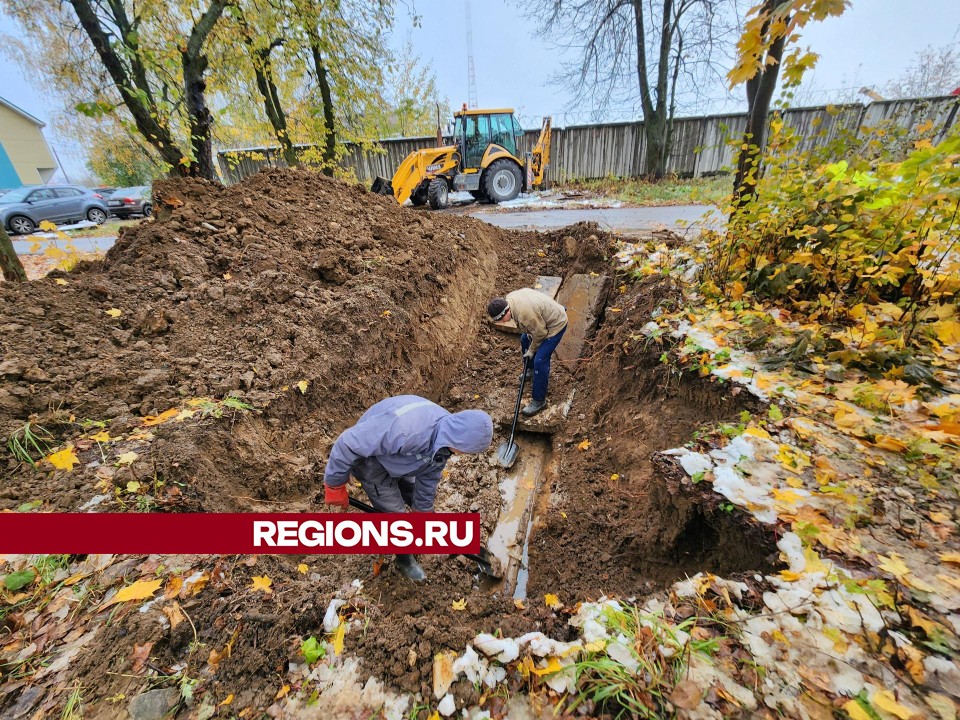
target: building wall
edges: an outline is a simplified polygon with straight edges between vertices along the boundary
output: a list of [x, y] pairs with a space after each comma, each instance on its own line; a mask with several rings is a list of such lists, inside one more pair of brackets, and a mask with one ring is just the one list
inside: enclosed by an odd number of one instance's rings
[[[56, 170], [57, 166], [39, 126], [0, 104], [0, 187], [10, 188], [22, 185], [41, 184], [48, 182]], [[10, 177], [10, 164], [14, 171], [15, 177]]]

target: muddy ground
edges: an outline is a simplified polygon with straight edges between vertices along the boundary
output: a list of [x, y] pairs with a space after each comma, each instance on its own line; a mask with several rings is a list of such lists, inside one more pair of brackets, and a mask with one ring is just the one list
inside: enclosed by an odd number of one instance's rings
[[[19, 286], [0, 285], [0, 432], [5, 441], [29, 421], [43, 429], [49, 448], [72, 442], [81, 464], [68, 473], [3, 457], [0, 509], [127, 511], [319, 511], [323, 466], [331, 442], [371, 404], [391, 394], [417, 393], [455, 409], [512, 410], [520, 365], [518, 338], [491, 328], [483, 317], [488, 298], [531, 283], [537, 275], [613, 274], [611, 237], [586, 224], [547, 234], [504, 232], [474, 219], [412, 211], [357, 187], [303, 171], [268, 171], [229, 189], [196, 180], [157, 184], [158, 218], [125, 232], [103, 260]], [[199, 643], [232, 650], [204, 675], [195, 695], [237, 693], [236, 707], [269, 707], [288, 662], [297, 662], [300, 641], [319, 633], [328, 602], [358, 577], [365, 585], [353, 608], [367, 619], [368, 632], [348, 639], [347, 652], [361, 656], [366, 671], [396, 689], [429, 695], [433, 655], [444, 648], [458, 651], [480, 631], [514, 635], [538, 628], [562, 639], [566, 620], [543, 606], [542, 594], [555, 593], [568, 603], [611, 594], [641, 596], [687, 574], [706, 569], [732, 575], [768, 568], [772, 542], [678, 482], [653, 459], [654, 452], [683, 444], [705, 423], [734, 417], [749, 406], [704, 379], [671, 375], [659, 361], [661, 349], [638, 333], [657, 306], [673, 297], [669, 286], [617, 277], [599, 330], [576, 368], [554, 364], [550, 398], [578, 390], [567, 424], [553, 438], [553, 460], [531, 539], [529, 597], [525, 608], [484, 586], [471, 563], [459, 558], [424, 557], [429, 582], [415, 587], [388, 568], [375, 576], [369, 556], [128, 558], [123, 569], [132, 579], [162, 564], [210, 574], [206, 589], [181, 601], [192, 622], [170, 631], [135, 612], [120, 612], [72, 662], [69, 675], [86, 686], [90, 717], [113, 717], [117, 711], [105, 698], [137, 695], [193, 661], [193, 626]], [[451, 461], [437, 502], [440, 509], [481, 512], [485, 536], [492, 530], [501, 505], [493, 453]], [[0, 715], [60, 707], [52, 693], [29, 695], [30, 681], [5, 678]], [[143, 417], [192, 406], [215, 410], [143, 428]], [[269, 575], [284, 591], [265, 596], [244, 592], [254, 575]], [[132, 673], [132, 652], [152, 642], [151, 662]], [[453, 689], [462, 704], [476, 690], [463, 682]], [[230, 395], [253, 409], [213, 406]], [[451, 601], [466, 598], [467, 610], [451, 613]], [[116, 460], [130, 451], [138, 453], [131, 464]], [[96, 432], [108, 432], [110, 441], [90, 440]], [[499, 426], [493, 447], [506, 438]], [[127, 494], [131, 479], [142, 489]]]

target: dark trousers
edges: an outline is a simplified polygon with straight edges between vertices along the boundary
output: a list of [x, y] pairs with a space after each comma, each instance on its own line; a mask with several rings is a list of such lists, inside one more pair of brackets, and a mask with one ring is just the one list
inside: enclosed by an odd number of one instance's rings
[[[538, 347], [533, 362], [533, 378], [532, 399], [537, 402], [546, 400], [551, 362], [551, 357], [556, 347], [565, 333], [566, 326], [561, 331], [554, 335], [545, 339]], [[526, 353], [530, 345], [531, 340], [529, 335], [523, 333], [520, 338], [522, 352]]]

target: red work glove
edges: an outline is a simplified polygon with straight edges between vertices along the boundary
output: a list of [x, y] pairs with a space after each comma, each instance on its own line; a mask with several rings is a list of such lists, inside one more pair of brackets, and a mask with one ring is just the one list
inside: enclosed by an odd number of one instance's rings
[[345, 485], [339, 487], [333, 488], [325, 485], [325, 504], [341, 507], [343, 510], [347, 510], [349, 505], [349, 496]]

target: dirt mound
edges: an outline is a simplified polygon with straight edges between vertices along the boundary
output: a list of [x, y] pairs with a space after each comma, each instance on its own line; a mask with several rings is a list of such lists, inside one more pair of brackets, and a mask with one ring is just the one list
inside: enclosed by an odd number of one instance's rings
[[[263, 460], [293, 447], [282, 432], [293, 416], [314, 418], [309, 434], [334, 435], [375, 401], [404, 390], [437, 397], [480, 324], [483, 308], [492, 291], [500, 253], [516, 253], [524, 236], [511, 236], [478, 221], [411, 212], [360, 188], [305, 171], [270, 171], [230, 188], [195, 180], [158, 183], [156, 193], [167, 201], [156, 220], [124, 232], [104, 260], [27, 284], [1, 286], [0, 435], [10, 435], [31, 417], [50, 434], [49, 446], [79, 433], [78, 422], [107, 422], [112, 434], [132, 427], [140, 416], [157, 415], [192, 398], [233, 396], [261, 410], [275, 404], [274, 425], [247, 419], [230, 439], [178, 435], [175, 428], [163, 433], [156, 454], [160, 474], [173, 480], [203, 474], [196, 457]], [[0, 508], [38, 496], [20, 492], [15, 483], [4, 488]], [[276, 477], [302, 476], [311, 458], [302, 458]], [[34, 472], [10, 459], [5, 470], [14, 476], [26, 472], [33, 492]], [[70, 492], [53, 500], [54, 507], [71, 508]], [[268, 497], [291, 490], [288, 479], [280, 484]], [[213, 511], [224, 506], [200, 503], [189, 507]], [[292, 389], [304, 379], [309, 383], [304, 395]]]

